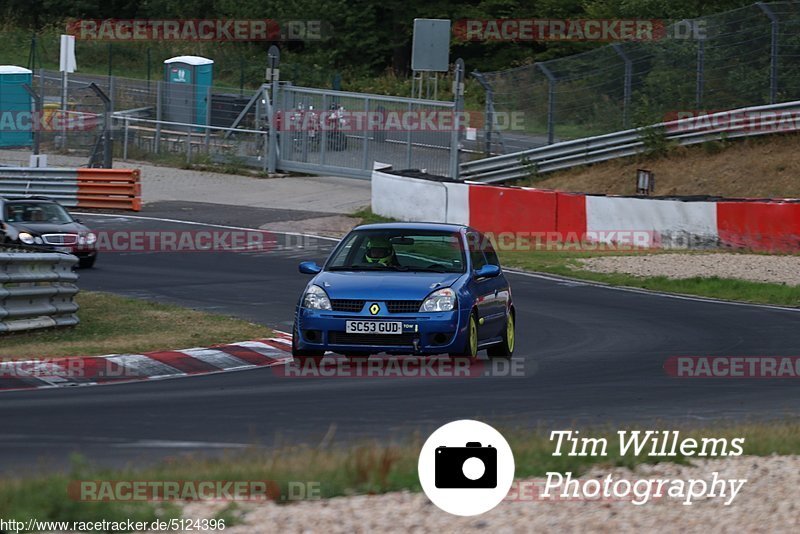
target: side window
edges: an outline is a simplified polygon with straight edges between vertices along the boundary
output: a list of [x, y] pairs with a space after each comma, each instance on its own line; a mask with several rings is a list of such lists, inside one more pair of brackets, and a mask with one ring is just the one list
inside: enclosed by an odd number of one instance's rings
[[493, 247], [491, 241], [487, 237], [479, 233], [481, 241], [483, 245], [483, 250], [487, 259], [488, 263], [499, 267], [500, 265], [499, 259]]
[[481, 248], [481, 239], [478, 234], [471, 232], [467, 234], [470, 256], [472, 264], [472, 269], [475, 270], [479, 269], [488, 263]]

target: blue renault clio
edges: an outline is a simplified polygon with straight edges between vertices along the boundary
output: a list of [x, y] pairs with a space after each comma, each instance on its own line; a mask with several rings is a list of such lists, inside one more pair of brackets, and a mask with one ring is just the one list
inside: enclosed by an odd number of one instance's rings
[[490, 358], [511, 358], [514, 349], [515, 313], [510, 288], [491, 242], [480, 232], [463, 225], [431, 223], [388, 223], [358, 226], [341, 240], [322, 267], [313, 262], [302, 262], [299, 271], [313, 276], [297, 303], [293, 332], [293, 356], [300, 358], [320, 358], [327, 351], [359, 357], [379, 353], [402, 354], [446, 354], [476, 358], [480, 350], [485, 348]]

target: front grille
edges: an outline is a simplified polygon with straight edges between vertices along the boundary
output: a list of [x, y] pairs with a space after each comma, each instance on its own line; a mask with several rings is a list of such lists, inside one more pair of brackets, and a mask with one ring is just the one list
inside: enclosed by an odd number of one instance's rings
[[389, 313], [418, 313], [423, 301], [411, 300], [393, 300], [386, 303]]
[[43, 234], [42, 238], [45, 243], [49, 245], [73, 245], [77, 244], [78, 238], [78, 234]]
[[365, 302], [364, 300], [342, 299], [335, 299], [330, 301], [333, 311], [350, 312], [360, 312], [363, 308]]
[[361, 345], [384, 346], [413, 346], [414, 333], [393, 334], [355, 334], [333, 331], [329, 333], [328, 343], [335, 345]]

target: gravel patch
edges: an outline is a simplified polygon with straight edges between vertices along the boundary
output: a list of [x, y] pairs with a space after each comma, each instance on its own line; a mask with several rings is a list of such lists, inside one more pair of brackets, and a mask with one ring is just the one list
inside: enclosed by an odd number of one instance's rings
[[270, 223], [261, 226], [260, 229], [275, 232], [303, 233], [328, 237], [341, 238], [354, 227], [361, 223], [361, 219], [340, 215], [304, 219], [295, 221], [285, 221]]
[[[615, 478], [633, 478], [708, 479], [716, 470], [721, 478], [744, 478], [748, 480], [731, 506], [724, 506], [720, 499], [700, 500], [689, 506], [676, 499], [660, 498], [638, 506], [626, 501], [615, 500], [593, 501], [505, 501], [489, 513], [469, 518], [455, 517], [439, 510], [422, 493], [400, 492], [378, 495], [345, 497], [319, 501], [305, 501], [287, 505], [265, 504], [244, 504], [238, 509], [245, 514], [241, 523], [225, 529], [225, 533], [238, 534], [265, 532], [323, 532], [327, 533], [410, 532], [460, 533], [467, 531], [500, 532], [671, 532], [796, 532], [800, 522], [800, 501], [797, 497], [797, 489], [800, 485], [800, 456], [744, 457], [694, 461], [692, 465], [662, 464], [638, 466], [635, 470], [594, 468], [581, 479], [602, 478], [612, 473]], [[211, 517], [225, 505], [194, 503], [184, 507], [184, 518]]]
[[800, 285], [800, 256], [782, 256], [747, 254], [720, 253], [700, 254], [666, 253], [664, 254], [645, 254], [629, 256], [608, 256], [579, 260], [583, 269], [603, 273], [621, 273], [642, 277], [663, 276], [674, 279], [698, 277], [714, 277], [783, 284], [793, 286]]

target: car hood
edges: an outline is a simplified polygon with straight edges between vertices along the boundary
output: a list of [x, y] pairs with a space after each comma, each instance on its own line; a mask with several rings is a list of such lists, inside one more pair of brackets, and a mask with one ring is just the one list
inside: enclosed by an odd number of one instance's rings
[[422, 300], [436, 289], [450, 286], [464, 274], [462, 273], [396, 272], [366, 272], [362, 271], [352, 272], [332, 272], [326, 271], [321, 273], [314, 279], [314, 283], [324, 288], [330, 299], [396, 300]]
[[7, 223], [9, 227], [13, 228], [17, 232], [27, 232], [36, 235], [60, 233], [71, 233], [75, 234], [89, 231], [86, 227], [79, 223], [56, 224], [43, 222], [42, 223], [32, 222], [18, 223]]

